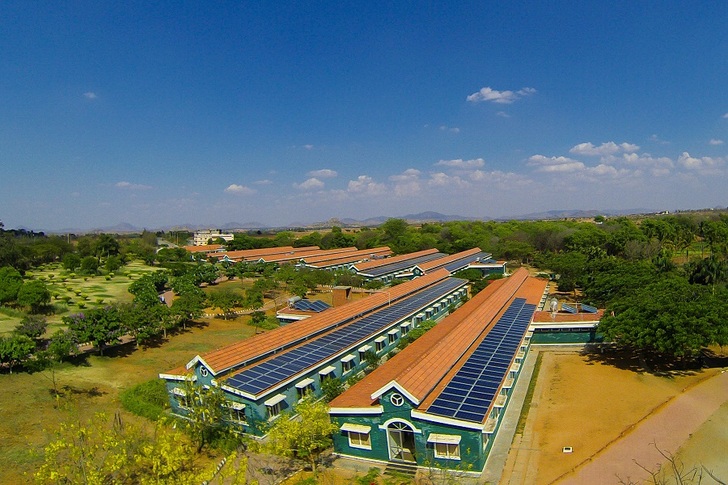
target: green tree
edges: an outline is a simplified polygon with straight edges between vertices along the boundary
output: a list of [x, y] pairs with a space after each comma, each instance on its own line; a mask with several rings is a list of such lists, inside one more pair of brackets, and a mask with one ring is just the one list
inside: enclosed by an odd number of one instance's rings
[[33, 339], [25, 335], [13, 335], [9, 337], [0, 336], [0, 362], [8, 365], [11, 374], [15, 366], [23, 362], [29, 358], [35, 349], [36, 345]]
[[185, 393], [189, 397], [186, 415], [186, 428], [197, 448], [198, 453], [206, 446], [221, 438], [228, 436], [231, 431], [224, 421], [226, 398], [218, 387], [205, 388], [197, 385], [190, 379], [185, 380]]
[[147, 307], [136, 303], [121, 305], [119, 307], [119, 311], [123, 332], [133, 336], [137, 348], [144, 345], [158, 335], [162, 330], [163, 312], [167, 312], [169, 308], [158, 303], [153, 307]]
[[81, 261], [80, 269], [81, 273], [89, 275], [95, 275], [98, 273], [99, 263], [95, 257], [91, 256], [85, 256]]
[[51, 302], [51, 294], [44, 282], [37, 280], [32, 280], [24, 283], [18, 292], [17, 297], [17, 304], [30, 309], [31, 313], [39, 313]]
[[223, 289], [220, 291], [211, 292], [208, 296], [208, 302], [212, 308], [218, 308], [221, 310], [223, 318], [226, 319], [230, 316], [232, 310], [242, 304], [242, 297], [238, 294], [229, 289]]
[[672, 359], [694, 359], [705, 346], [715, 343], [722, 345], [726, 337], [726, 327], [728, 320], [728, 290], [721, 288], [715, 296], [705, 286], [691, 284], [680, 276], [670, 275], [636, 290], [608, 306], [608, 312], [599, 323], [598, 330], [610, 341], [647, 353]]
[[0, 267], [0, 304], [14, 302], [23, 283], [22, 275], [15, 268], [8, 266]]
[[93, 342], [98, 348], [100, 355], [103, 355], [104, 348], [109, 344], [118, 341], [124, 330], [121, 321], [120, 313], [117, 307], [110, 307], [90, 310], [85, 313], [81, 313], [62, 318], [73, 333], [75, 342]]
[[264, 448], [277, 455], [308, 460], [316, 477], [317, 473], [317, 466], [321, 453], [332, 445], [332, 434], [338, 430], [338, 426], [331, 422], [328, 412], [328, 407], [325, 403], [307, 398], [300, 402], [295, 409], [298, 419], [286, 414], [279, 417], [270, 428], [268, 435], [268, 441]]
[[113, 236], [109, 234], [99, 234], [94, 245], [94, 252], [98, 258], [103, 257], [108, 258], [111, 256], [119, 255], [120, 245], [117, 239]]
[[27, 336], [33, 339], [37, 339], [45, 334], [48, 324], [46, 319], [44, 316], [36, 314], [29, 315], [26, 315], [14, 329], [14, 333]]
[[63, 258], [62, 263], [64, 268], [70, 271], [74, 271], [80, 267], [81, 261], [81, 257], [74, 253], [67, 253]]

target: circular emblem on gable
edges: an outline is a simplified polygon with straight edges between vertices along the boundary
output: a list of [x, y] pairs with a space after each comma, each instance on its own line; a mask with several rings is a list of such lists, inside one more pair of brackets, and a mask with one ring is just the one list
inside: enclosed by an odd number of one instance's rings
[[397, 393], [393, 393], [390, 397], [390, 401], [393, 405], [398, 406], [402, 406], [400, 405], [404, 404], [404, 399], [401, 395]]
[[200, 373], [202, 376], [203, 377], [207, 377], [209, 373], [208, 374], [208, 370], [204, 367], [201, 367], [200, 369]]

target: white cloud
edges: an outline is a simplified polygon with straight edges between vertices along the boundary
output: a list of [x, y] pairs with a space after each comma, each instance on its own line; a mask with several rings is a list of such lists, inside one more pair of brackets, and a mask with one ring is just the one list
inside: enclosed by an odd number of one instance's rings
[[568, 172], [577, 172], [585, 170], [585, 163], [562, 156], [556, 157], [548, 157], [541, 155], [533, 155], [528, 160], [527, 166], [535, 167], [537, 172], [557, 172], [561, 173]]
[[533, 95], [537, 92], [536, 89], [528, 87], [523, 88], [515, 92], [510, 90], [501, 91], [495, 90], [489, 87], [483, 87], [478, 91], [468, 96], [467, 97], [467, 101], [474, 103], [485, 101], [501, 104], [510, 104], [522, 97]]
[[394, 182], [393, 191], [396, 196], [401, 197], [412, 197], [420, 194], [421, 187], [420, 178], [421, 172], [411, 167], [400, 174], [390, 176], [388, 179]]
[[625, 143], [617, 144], [611, 141], [601, 144], [600, 146], [596, 146], [589, 142], [578, 144], [570, 149], [569, 152], [573, 154], [591, 156], [602, 156], [613, 155], [617, 153], [629, 153], [637, 151], [640, 147], [634, 144]]
[[319, 170], [311, 171], [306, 174], [310, 177], [327, 178], [332, 178], [337, 176], [339, 174], [335, 171], [330, 169], [323, 169]]
[[377, 183], [370, 176], [362, 175], [355, 180], [349, 180], [347, 189], [349, 193], [367, 195], [380, 195], [387, 192], [387, 188], [385, 184]]
[[670, 169], [674, 168], [674, 163], [669, 157], [653, 157], [646, 153], [641, 154], [631, 153], [626, 153], [622, 155], [621, 159], [615, 159], [623, 162], [628, 165], [656, 170], [660, 173], [671, 170]]
[[303, 145], [303, 148], [307, 150], [313, 150], [315, 148], [314, 145], [310, 144], [305, 144], [307, 145]]
[[476, 159], [464, 160], [460, 159], [446, 160], [441, 160], [435, 163], [435, 166], [445, 166], [454, 168], [465, 169], [470, 169], [483, 167], [485, 163], [481, 157]]
[[454, 186], [460, 188], [464, 188], [470, 186], [470, 183], [464, 180], [460, 177], [456, 175], [455, 176], [451, 176], [442, 172], [430, 174], [430, 178], [427, 182], [429, 186], [433, 187], [437, 187]]
[[311, 190], [315, 190], [323, 188], [325, 184], [320, 180], [314, 177], [308, 179], [300, 184], [293, 184], [294, 187], [298, 189], [307, 191]]
[[688, 152], [683, 152], [678, 159], [678, 163], [687, 169], [699, 171], [712, 170], [717, 168], [725, 163], [725, 160], [719, 157], [715, 158], [711, 157], [704, 157], [698, 158], [690, 156]]
[[82, 95], [87, 99], [92, 100], [97, 99], [98, 96], [93, 92], [86, 92]]
[[709, 144], [715, 146], [724, 144], [724, 141], [719, 139], [711, 139], [709, 142]]
[[225, 188], [223, 192], [239, 195], [251, 195], [256, 193], [256, 190], [243, 185], [236, 184], [232, 184]]
[[728, 119], [728, 113], [726, 113], [721, 117], [727, 119]]
[[496, 114], [497, 116], [505, 118], [509, 118], [511, 117], [507, 112], [503, 111], [498, 111]]
[[389, 177], [389, 181], [390, 180], [397, 182], [402, 182], [414, 180], [418, 179], [421, 173], [419, 170], [412, 168], [406, 170], [402, 173], [397, 175], [393, 175]]
[[115, 187], [126, 190], [148, 190], [153, 188], [147, 185], [139, 184], [133, 184], [126, 181], [120, 181], [115, 184]]
[[263, 179], [261, 180], [260, 180], [253, 182], [253, 184], [258, 185], [272, 185], [273, 183], [274, 182], [268, 179]]
[[445, 125], [442, 125], [438, 128], [442, 131], [445, 131], [453, 133], [458, 133], [460, 132], [460, 128], [456, 127], [449, 127]]

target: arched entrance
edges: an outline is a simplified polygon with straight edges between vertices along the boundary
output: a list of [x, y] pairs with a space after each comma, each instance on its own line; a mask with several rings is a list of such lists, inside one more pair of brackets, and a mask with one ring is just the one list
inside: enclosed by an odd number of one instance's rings
[[413, 428], [406, 423], [398, 421], [390, 423], [387, 427], [387, 434], [389, 454], [390, 460], [395, 460], [411, 462], [416, 462], [415, 451], [415, 441]]

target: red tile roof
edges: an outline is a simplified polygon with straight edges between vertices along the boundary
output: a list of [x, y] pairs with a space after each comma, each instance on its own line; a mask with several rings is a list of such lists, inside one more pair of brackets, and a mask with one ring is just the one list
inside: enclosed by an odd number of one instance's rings
[[460, 367], [497, 320], [498, 316], [507, 309], [508, 304], [516, 297], [526, 298], [529, 304], [538, 304], [546, 286], [546, 281], [529, 277], [526, 269], [520, 269], [508, 278], [495, 281], [425, 334], [331, 402], [331, 408], [359, 408], [376, 405], [376, 400], [372, 399], [371, 395], [393, 381], [421, 403], [421, 408], [437, 395], [437, 389], [443, 387]]
[[603, 315], [605, 310], [600, 308], [596, 313], [592, 313], [582, 312], [575, 314], [563, 312], [557, 312], [553, 314], [547, 311], [536, 311], [533, 318], [533, 323], [567, 323], [590, 322], [599, 321]]
[[361, 272], [362, 271], [398, 262], [405, 261], [428, 255], [437, 253], [438, 249], [430, 249], [402, 255], [370, 261], [355, 265], [356, 270]]
[[204, 252], [214, 252], [223, 250], [225, 246], [218, 244], [213, 244], [209, 245], [189, 246], [182, 246], [185, 250], [191, 253]]
[[445, 266], [447, 264], [466, 258], [470, 256], [474, 258], [478, 254], [482, 252], [480, 248], [476, 247], [471, 249], [447, 256], [416, 265], [425, 273], [434, 269]]
[[449, 277], [450, 273], [445, 269], [436, 272], [393, 287], [385, 293], [377, 293], [361, 300], [354, 301], [341, 306], [333, 308], [304, 320], [292, 323], [265, 333], [259, 334], [223, 348], [196, 357], [190, 363], [200, 360], [205, 362], [214, 375], [218, 375], [242, 364], [247, 361], [258, 358], [276, 349], [290, 345], [310, 335], [319, 333], [343, 321], [386, 305], [419, 290]]

